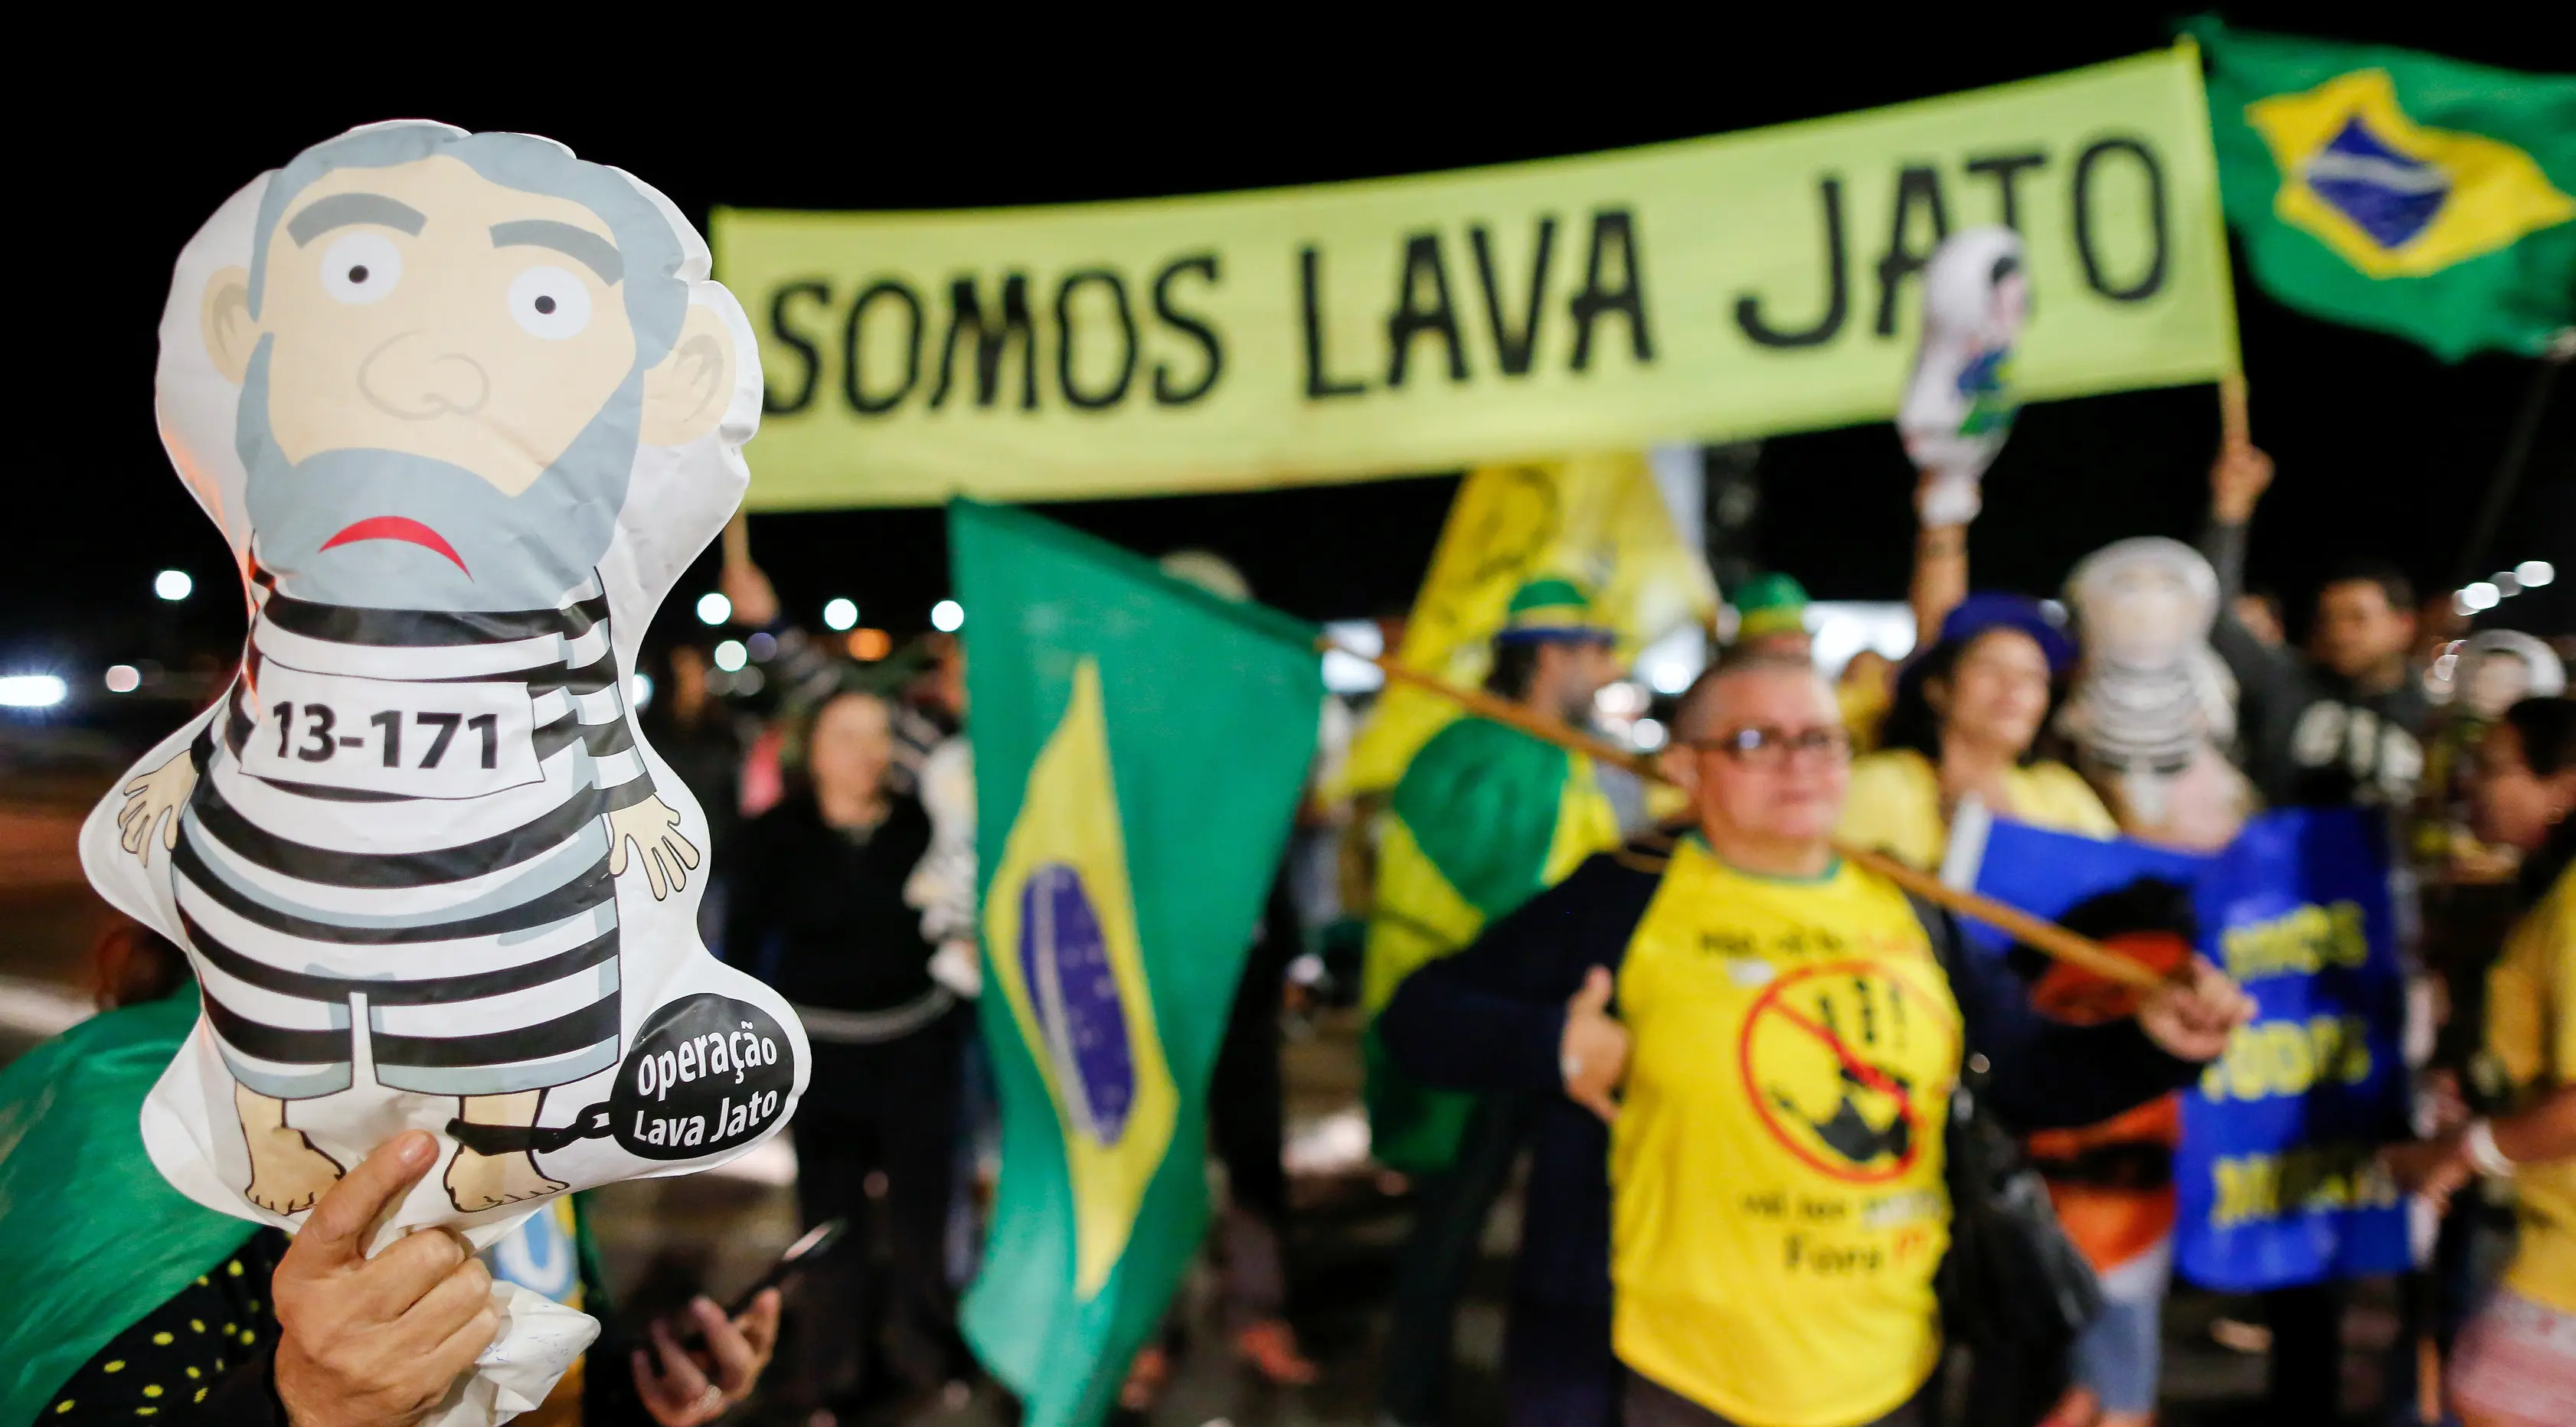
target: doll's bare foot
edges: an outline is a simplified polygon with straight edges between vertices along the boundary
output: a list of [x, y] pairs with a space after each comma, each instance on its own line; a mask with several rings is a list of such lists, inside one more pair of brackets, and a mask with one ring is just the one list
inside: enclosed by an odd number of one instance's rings
[[314, 1147], [303, 1132], [284, 1124], [284, 1101], [257, 1094], [237, 1084], [234, 1098], [246, 1138], [252, 1177], [244, 1196], [257, 1206], [274, 1213], [291, 1214], [310, 1209], [343, 1174], [342, 1165]]
[[453, 1204], [462, 1212], [475, 1212], [563, 1191], [569, 1186], [546, 1175], [537, 1167], [531, 1154], [520, 1150], [498, 1155], [485, 1155], [460, 1145], [451, 1161], [443, 1181]]

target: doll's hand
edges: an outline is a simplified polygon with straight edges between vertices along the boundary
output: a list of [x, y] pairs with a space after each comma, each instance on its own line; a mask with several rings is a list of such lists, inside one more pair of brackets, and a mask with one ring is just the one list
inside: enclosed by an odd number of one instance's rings
[[197, 780], [197, 768], [185, 750], [159, 767], [131, 781], [123, 790], [128, 800], [118, 814], [121, 849], [149, 861], [148, 846], [156, 823], [161, 825], [160, 840], [165, 851], [176, 849], [181, 813]]
[[639, 851], [652, 896], [659, 902], [686, 885], [687, 871], [700, 865], [700, 855], [692, 843], [678, 831], [680, 815], [656, 796], [607, 814], [611, 846], [609, 869], [611, 877], [623, 876], [628, 864], [628, 846], [631, 841]]

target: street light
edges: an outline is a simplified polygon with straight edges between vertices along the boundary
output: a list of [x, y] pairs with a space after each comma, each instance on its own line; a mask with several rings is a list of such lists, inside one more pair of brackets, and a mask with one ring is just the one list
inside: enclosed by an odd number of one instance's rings
[[2529, 560], [2518, 565], [2514, 572], [2517, 582], [2524, 588], [2538, 588], [2550, 584], [2554, 579], [2555, 571], [2551, 563], [2544, 560]]
[[854, 601], [844, 597], [836, 597], [826, 602], [822, 611], [822, 617], [827, 628], [837, 632], [847, 631], [855, 627], [860, 612]]
[[954, 599], [944, 599], [935, 604], [931, 612], [931, 622], [934, 628], [942, 633], [954, 632], [961, 627], [965, 617], [962, 605]]
[[2477, 581], [2464, 586], [2459, 593], [2459, 600], [2469, 611], [2482, 611], [2496, 605], [2500, 599], [2500, 592], [2494, 584], [2484, 581]]
[[50, 674], [0, 676], [0, 707], [37, 709], [54, 707], [64, 701], [68, 691], [64, 679]]
[[739, 640], [728, 639], [717, 644], [712, 652], [712, 661], [719, 670], [729, 673], [741, 670], [749, 660], [746, 646]]
[[153, 585], [154, 592], [160, 599], [170, 602], [180, 602], [189, 598], [193, 590], [193, 579], [187, 572], [176, 569], [164, 569], [156, 575]]
[[710, 592], [701, 596], [695, 606], [697, 616], [703, 624], [720, 627], [730, 619], [732, 612], [730, 600], [722, 593]]
[[140, 670], [134, 665], [120, 663], [109, 667], [104, 674], [104, 686], [111, 692], [120, 694], [133, 692], [139, 687], [141, 680]]

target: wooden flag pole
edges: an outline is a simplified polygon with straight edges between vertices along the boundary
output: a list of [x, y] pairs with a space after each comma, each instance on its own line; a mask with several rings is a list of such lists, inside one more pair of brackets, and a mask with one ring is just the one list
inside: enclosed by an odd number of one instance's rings
[[[1836, 837], [1831, 843], [1837, 854], [1931, 902], [1994, 927], [2051, 956], [2109, 980], [2141, 990], [2154, 990], [2165, 983], [2153, 971], [2120, 953], [2020, 909], [1968, 890], [1948, 886], [1936, 877]], [[1458, 704], [1472, 713], [1551, 744], [1656, 781], [1671, 782], [1654, 756], [1618, 747], [1582, 731], [1541, 718], [1526, 707], [1483, 690], [1457, 687], [1402, 665], [1387, 657], [1357, 654], [1325, 638], [1317, 640], [1318, 651], [1338, 651], [1373, 664], [1393, 682], [1411, 686]]]
[[2242, 372], [2232, 372], [2220, 377], [2219, 394], [2222, 419], [2222, 445], [2227, 446], [2250, 444], [2250, 422], [2248, 410], [2248, 386]]
[[746, 511], [738, 509], [723, 528], [721, 540], [723, 565], [730, 570], [748, 566], [750, 562]]

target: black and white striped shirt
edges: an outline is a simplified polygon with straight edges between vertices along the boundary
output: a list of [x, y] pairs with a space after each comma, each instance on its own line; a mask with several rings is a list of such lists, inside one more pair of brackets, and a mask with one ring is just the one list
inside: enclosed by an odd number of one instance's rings
[[297, 1099], [348, 1088], [363, 1055], [381, 1085], [431, 1094], [494, 1095], [571, 1083], [614, 1063], [619, 1035], [617, 925], [605, 814], [654, 794], [631, 729], [596, 576], [552, 609], [498, 613], [371, 610], [301, 602], [262, 578], [245, 674], [195, 750], [200, 772], [174, 859], [179, 910], [200, 968], [209, 1015], [235, 1076], [259, 1093]]

